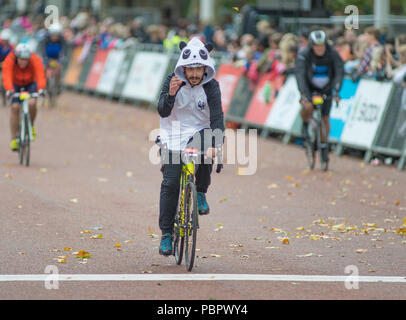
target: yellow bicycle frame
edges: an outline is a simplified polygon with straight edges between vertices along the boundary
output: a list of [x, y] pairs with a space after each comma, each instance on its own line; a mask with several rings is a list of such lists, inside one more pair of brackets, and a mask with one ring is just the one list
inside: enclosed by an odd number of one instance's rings
[[[179, 206], [181, 222], [183, 226], [185, 222], [185, 199], [186, 185], [188, 181], [188, 177], [195, 174], [195, 165], [193, 161], [188, 162], [190, 163], [183, 163], [182, 167], [181, 182], [181, 194]], [[180, 231], [180, 236], [182, 236], [183, 237], [185, 233], [183, 228], [181, 228]]]

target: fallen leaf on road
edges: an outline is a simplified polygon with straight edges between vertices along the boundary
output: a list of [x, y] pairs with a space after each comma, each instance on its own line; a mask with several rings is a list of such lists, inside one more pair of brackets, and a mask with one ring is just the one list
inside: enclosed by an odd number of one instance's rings
[[89, 230], [84, 230], [79, 233], [83, 234], [89, 234], [92, 232]]
[[121, 248], [121, 245], [118, 243], [116, 243], [115, 246], [117, 248]]
[[80, 259], [86, 259], [91, 257], [91, 255], [89, 254], [90, 253], [83, 250], [81, 250], [78, 252], [77, 253], [76, 257]]
[[301, 258], [304, 257], [309, 257], [313, 256], [313, 253], [308, 253], [310, 254], [300, 255], [296, 255], [296, 256]]
[[403, 226], [397, 230], [396, 233], [402, 235], [402, 236], [406, 235], [406, 226]]
[[280, 187], [276, 184], [270, 184], [270, 186], [269, 184], [267, 188], [270, 189], [276, 189]]
[[102, 234], [97, 234], [99, 235], [94, 235], [89, 238], [91, 239], [103, 239], [104, 238]]
[[69, 247], [65, 247], [64, 250], [66, 251], [70, 251], [73, 249]]
[[345, 224], [337, 224], [339, 225], [334, 225], [332, 228], [333, 231], [336, 231], [345, 232], [346, 228]]
[[359, 253], [365, 253], [369, 251], [366, 249], [358, 249], [354, 252]]
[[70, 199], [70, 202], [74, 203], [78, 203], [78, 199], [76, 198], [72, 198], [74, 199]]

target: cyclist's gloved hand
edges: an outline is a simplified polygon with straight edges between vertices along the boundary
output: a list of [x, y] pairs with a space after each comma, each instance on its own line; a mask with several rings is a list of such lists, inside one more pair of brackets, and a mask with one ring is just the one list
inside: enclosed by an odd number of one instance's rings
[[46, 90], [44, 89], [40, 89], [38, 92], [39, 95], [41, 96], [45, 96], [46, 92]]
[[8, 90], [6, 93], [6, 97], [8, 98], [12, 96], [14, 93], [14, 91], [12, 90]]

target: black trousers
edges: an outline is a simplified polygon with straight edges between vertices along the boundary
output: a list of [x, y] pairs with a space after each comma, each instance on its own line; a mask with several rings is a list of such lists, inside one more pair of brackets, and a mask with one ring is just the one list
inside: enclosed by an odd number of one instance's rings
[[[180, 190], [180, 180], [182, 168], [182, 164], [179, 161], [179, 153], [170, 151], [166, 151], [165, 154], [160, 153], [164, 163], [162, 168], [163, 180], [161, 184], [160, 197], [160, 203], [159, 226], [163, 234], [168, 233], [173, 233], [173, 229], [174, 219], [176, 214]], [[211, 175], [213, 166], [212, 161], [208, 164], [206, 159], [206, 162], [202, 155], [195, 174], [197, 192], [207, 193], [209, 187], [211, 183]], [[204, 138], [202, 137], [201, 140], [202, 141], [199, 150], [203, 151], [205, 150], [204, 143]], [[193, 145], [192, 140], [188, 144], [196, 148], [199, 146]], [[198, 134], [202, 135], [202, 131]]]

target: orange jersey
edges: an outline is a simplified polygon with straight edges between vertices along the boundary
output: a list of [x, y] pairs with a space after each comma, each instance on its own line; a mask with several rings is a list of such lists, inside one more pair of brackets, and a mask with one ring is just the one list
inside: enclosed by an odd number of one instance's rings
[[30, 57], [28, 65], [24, 70], [20, 68], [17, 63], [17, 59], [14, 52], [11, 52], [3, 62], [3, 86], [6, 91], [10, 90], [14, 90], [14, 85], [25, 86], [30, 84], [36, 81], [38, 90], [46, 88], [46, 81], [45, 70], [42, 61], [40, 57], [34, 53]]

